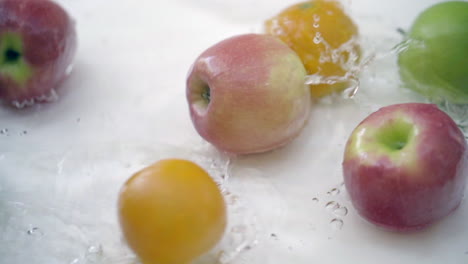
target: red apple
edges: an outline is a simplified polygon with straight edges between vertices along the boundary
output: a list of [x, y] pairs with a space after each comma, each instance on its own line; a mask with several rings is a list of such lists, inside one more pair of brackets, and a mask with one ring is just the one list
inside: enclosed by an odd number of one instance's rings
[[218, 43], [204, 51], [195, 61], [189, 73], [187, 80], [186, 92], [191, 118], [196, 129], [201, 136], [220, 150], [236, 154], [244, 154], [268, 151], [288, 143], [300, 133], [305, 124], [310, 112], [310, 93], [305, 84], [306, 71], [300, 59], [295, 52], [280, 40], [272, 36], [257, 34], [247, 34], [229, 38]]
[[54, 2], [47, 0], [0, 0], [0, 98], [19, 107], [32, 104], [36, 101], [46, 100], [45, 96], [60, 84], [69, 73], [77, 42], [74, 22], [63, 8]]
[[396, 231], [415, 230], [423, 228], [446, 216], [456, 209], [462, 200], [468, 172], [467, 149], [467, 144], [461, 131], [450, 117], [432, 104], [410, 103], [387, 106], [373, 113], [361, 122], [352, 133], [346, 145], [343, 164], [344, 181], [354, 207], [361, 216], [376, 225]]

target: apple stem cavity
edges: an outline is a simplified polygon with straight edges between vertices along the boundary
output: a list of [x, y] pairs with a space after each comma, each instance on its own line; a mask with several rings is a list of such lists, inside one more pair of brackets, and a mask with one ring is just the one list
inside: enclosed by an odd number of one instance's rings
[[208, 104], [210, 102], [211, 96], [211, 91], [209, 86], [207, 85], [206, 84], [202, 90], [201, 96], [206, 103]]
[[409, 123], [402, 121], [397, 121], [388, 124], [377, 136], [377, 141], [390, 150], [394, 151], [398, 151], [404, 149], [407, 144], [409, 143], [410, 139], [414, 133], [414, 127]]
[[11, 48], [9, 48], [5, 51], [4, 56], [4, 62], [7, 64], [12, 64], [17, 63], [21, 56], [21, 53]]
[[23, 40], [21, 36], [15, 33], [9, 32], [0, 35], [0, 74], [8, 76], [13, 80], [21, 85], [25, 85], [27, 81], [32, 74], [32, 70], [30, 66], [25, 60], [23, 56]]

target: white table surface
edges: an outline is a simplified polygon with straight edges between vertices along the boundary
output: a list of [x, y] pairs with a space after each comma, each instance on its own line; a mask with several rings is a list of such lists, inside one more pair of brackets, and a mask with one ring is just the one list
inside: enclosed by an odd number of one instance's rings
[[[172, 157], [191, 159], [203, 166], [219, 181], [222, 174], [229, 176], [222, 182], [229, 208], [229, 226], [222, 243], [198, 263], [230, 263], [237, 264], [316, 263], [325, 264], [358, 263], [363, 264], [468, 263], [468, 205], [465, 199], [455, 213], [422, 232], [407, 234], [390, 233], [376, 228], [363, 220], [356, 214], [342, 185], [341, 162], [344, 145], [352, 129], [370, 112], [382, 106], [396, 102], [423, 101], [418, 96], [399, 88], [395, 53], [390, 51], [401, 39], [395, 28], [407, 28], [421, 10], [438, 1], [432, 0], [407, 1], [349, 0], [344, 2], [359, 27], [366, 54], [377, 54], [376, 59], [361, 74], [360, 90], [354, 99], [335, 98], [315, 103], [307, 126], [301, 135], [287, 147], [265, 154], [230, 158], [218, 152], [200, 138], [191, 124], [185, 98], [185, 78], [191, 63], [207, 47], [231, 35], [260, 31], [262, 22], [296, 1], [266, 0], [249, 1], [245, 0], [59, 0], [76, 20], [79, 37], [79, 45], [73, 73], [59, 92], [60, 99], [54, 103], [36, 106], [21, 112], [0, 106], [0, 128], [9, 131], [0, 135], [0, 264], [46, 264], [136, 263], [134, 257], [122, 241], [116, 215], [116, 201], [119, 188], [132, 173], [160, 159]], [[329, 208], [332, 201], [340, 204], [340, 208]]]

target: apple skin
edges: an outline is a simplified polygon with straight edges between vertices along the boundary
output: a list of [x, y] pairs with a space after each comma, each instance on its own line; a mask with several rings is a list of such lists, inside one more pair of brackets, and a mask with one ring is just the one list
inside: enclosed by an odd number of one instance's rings
[[294, 51], [281, 41], [273, 36], [258, 34], [246, 34], [232, 37], [224, 40], [207, 49], [196, 59], [189, 72], [187, 80], [186, 93], [191, 119], [198, 133], [206, 140], [222, 151], [234, 154], [248, 154], [268, 151], [287, 144], [301, 132], [310, 114], [310, 92], [305, 84], [306, 71], [300, 59]]
[[458, 104], [468, 104], [468, 2], [462, 1], [450, 1], [436, 4], [426, 9], [415, 19], [407, 36], [409, 40], [407, 47], [399, 54], [398, 61], [401, 78], [407, 87], [420, 93], [436, 103], [447, 101]]
[[422, 229], [449, 214], [457, 208], [463, 197], [468, 172], [467, 143], [461, 131], [450, 117], [432, 104], [412, 103], [387, 106], [371, 114], [360, 123], [351, 134], [345, 149], [343, 164], [344, 183], [354, 207], [363, 218], [376, 225], [394, 231], [408, 231]]
[[[0, 48], [0, 94], [0, 99], [21, 106], [25, 101], [29, 104], [40, 101], [63, 81], [69, 73], [71, 64], [76, 50], [77, 42], [75, 23], [64, 9], [54, 2], [47, 0], [0, 0]], [[13, 49], [17, 56], [11, 63], [5, 63], [8, 49]]]

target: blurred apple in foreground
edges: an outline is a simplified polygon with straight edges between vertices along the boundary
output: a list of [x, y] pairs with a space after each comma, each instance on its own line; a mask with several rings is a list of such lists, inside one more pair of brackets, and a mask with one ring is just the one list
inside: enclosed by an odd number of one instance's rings
[[405, 84], [410, 88], [421, 93], [435, 102], [440, 102], [445, 100], [454, 103], [468, 104], [468, 2], [460, 1], [450, 1], [434, 5], [425, 10], [417, 17], [408, 33], [409, 42], [408, 47], [399, 54], [399, 59], [400, 73]]
[[280, 40], [272, 36], [256, 34], [247, 34], [230, 38], [220, 42], [206, 50], [197, 58], [188, 75], [186, 93], [192, 120], [196, 129], [201, 136], [220, 150], [236, 154], [258, 153], [274, 149], [287, 143], [297, 136], [303, 128], [310, 113], [310, 93], [304, 82], [306, 73], [304, 66], [296, 53]]
[[463, 134], [450, 117], [435, 106], [431, 104], [408, 103], [389, 106], [380, 109], [369, 116], [360, 123], [350, 136], [345, 150], [343, 168], [345, 185], [349, 193], [353, 204], [359, 214], [372, 223], [391, 230], [402, 231], [421, 229], [446, 216], [458, 207], [463, 196], [468, 172], [467, 147]]
[[64, 9], [54, 2], [47, 0], [0, 0], [0, 98], [19, 107], [30, 105], [37, 101], [47, 100], [47, 95], [51, 93], [52, 89], [56, 88], [69, 72], [71, 63], [76, 49], [76, 35], [74, 23]]

